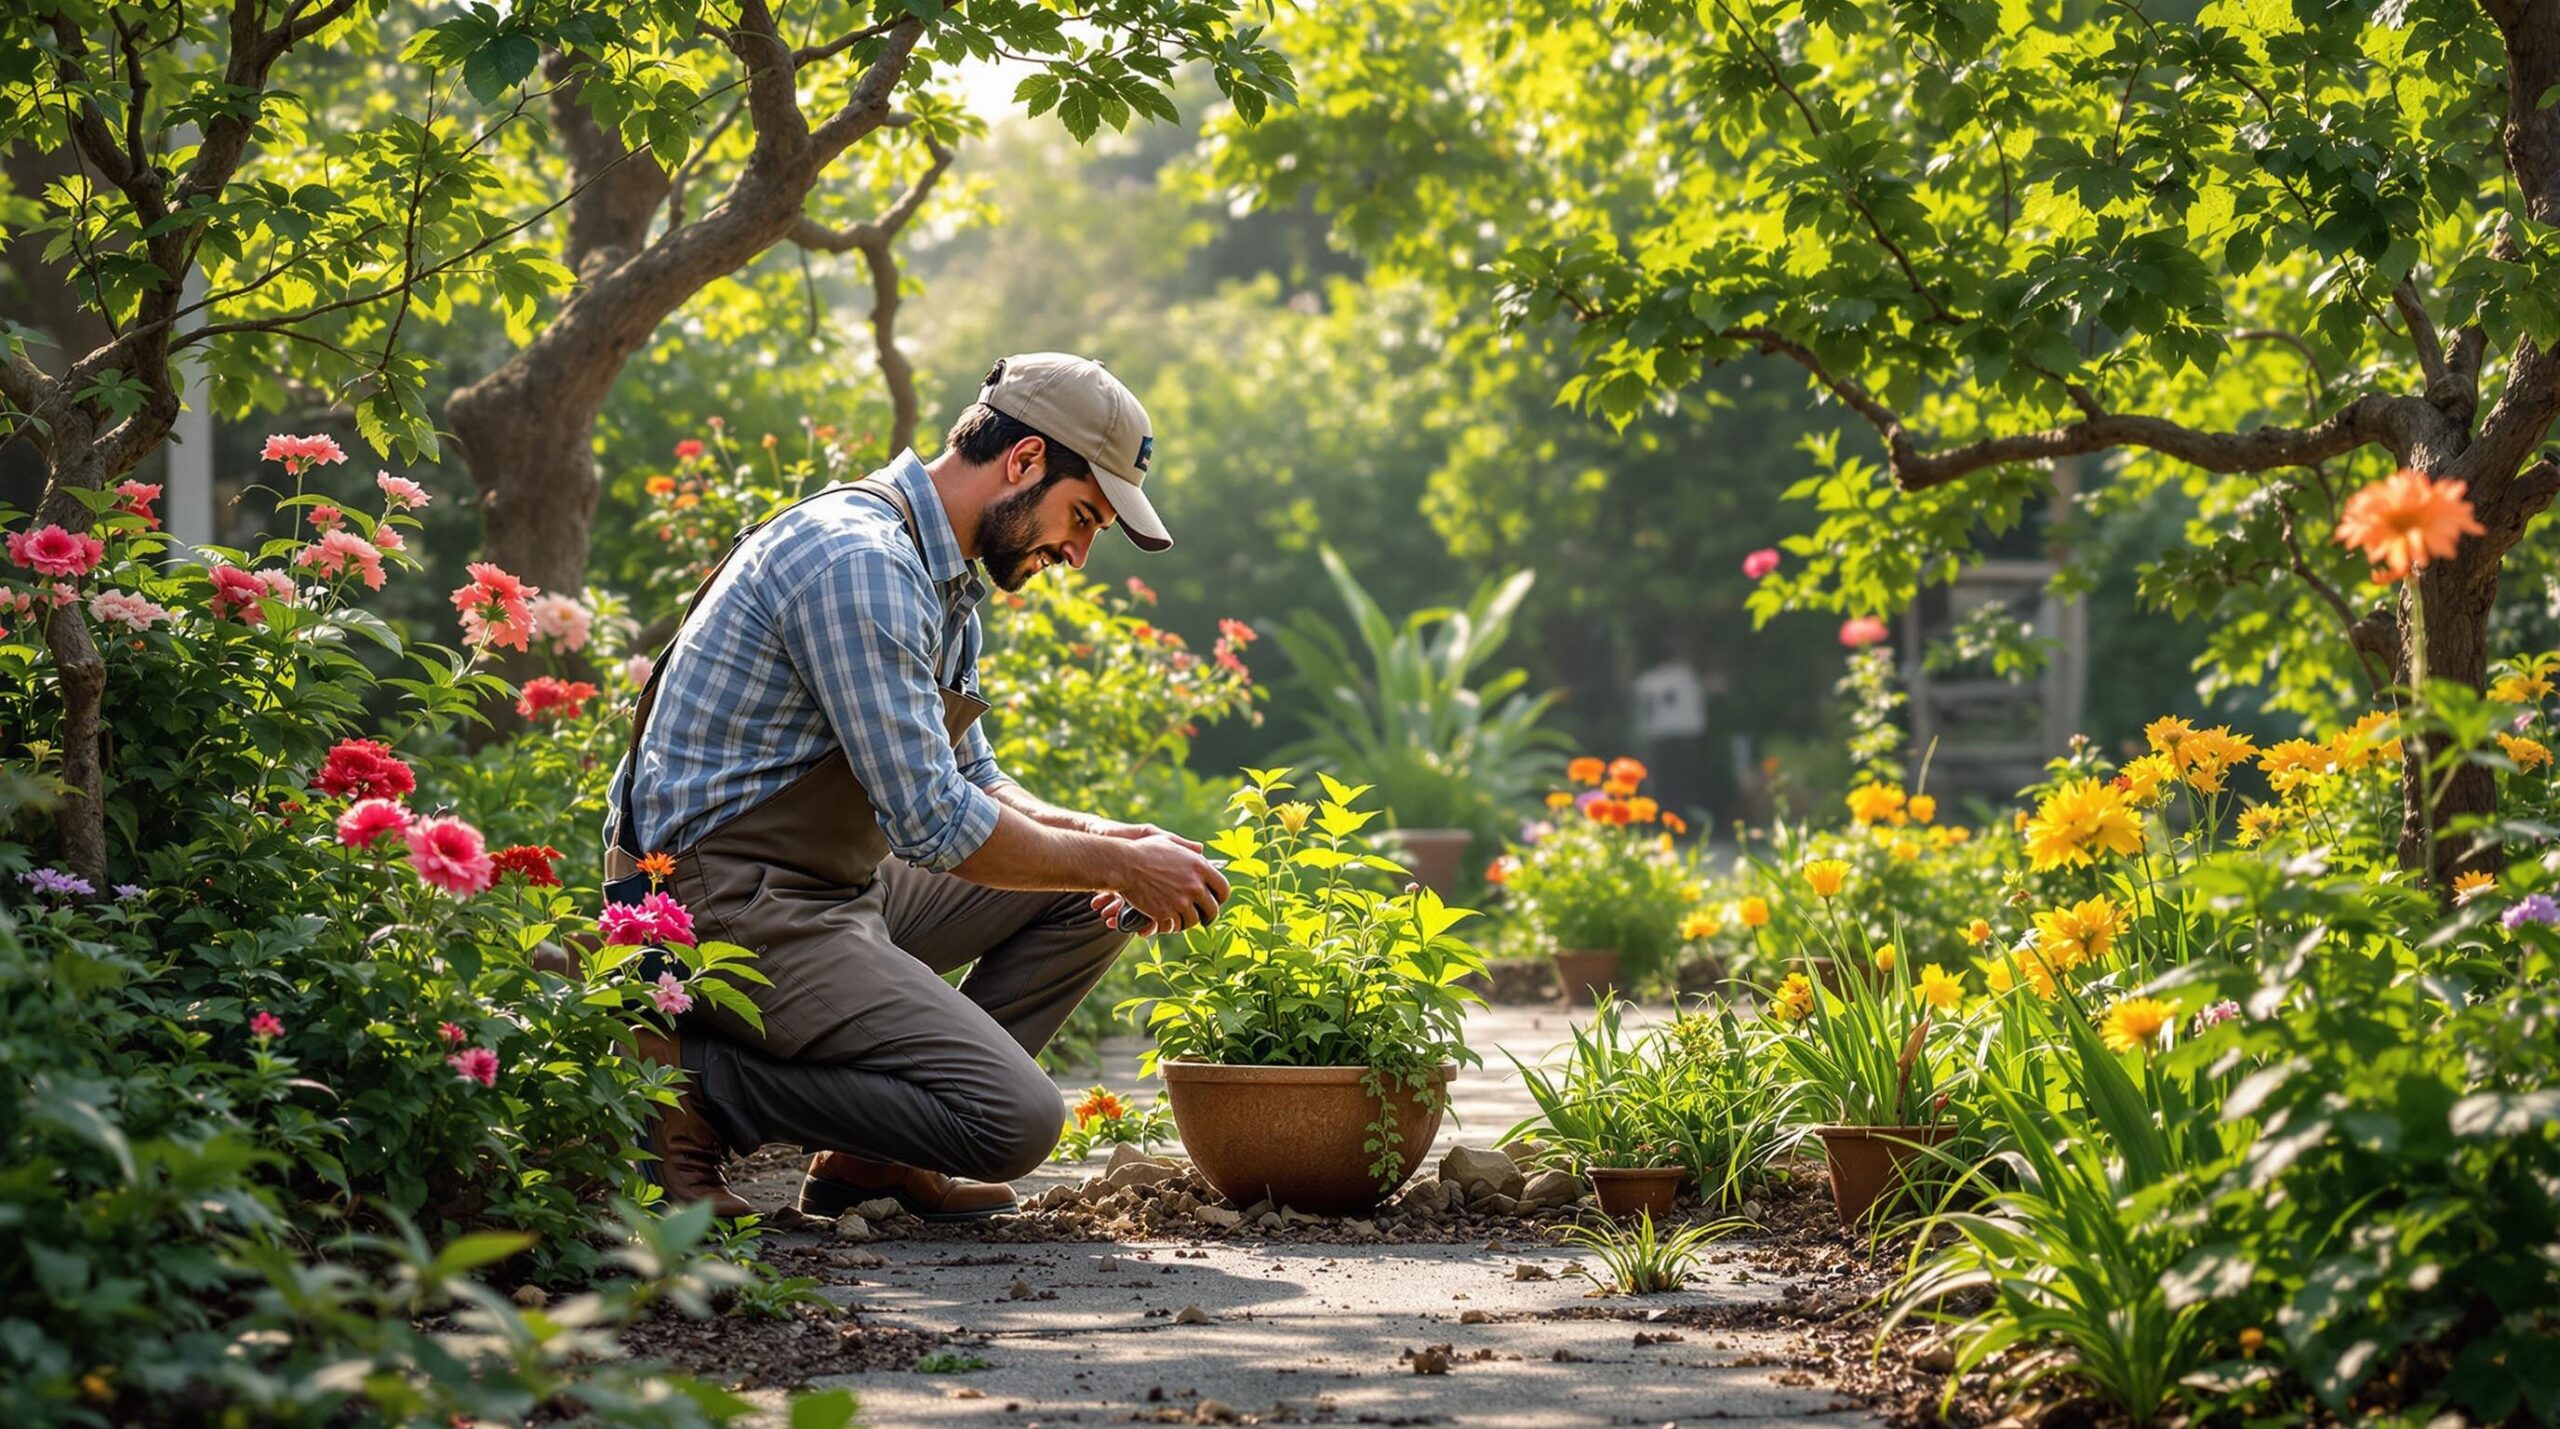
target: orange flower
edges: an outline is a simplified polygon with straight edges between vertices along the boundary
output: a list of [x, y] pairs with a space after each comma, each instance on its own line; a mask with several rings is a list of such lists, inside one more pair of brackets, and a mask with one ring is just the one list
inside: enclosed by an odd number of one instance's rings
[[2336, 526], [2335, 540], [2359, 551], [2376, 566], [2371, 576], [2377, 584], [2405, 580], [2432, 560], [2453, 555], [2462, 536], [2486, 534], [2466, 497], [2467, 484], [2457, 480], [2435, 481], [2416, 471], [2403, 468], [2351, 495]]
[[1127, 1106], [1122, 1100], [1102, 1087], [1094, 1087], [1074, 1109], [1075, 1124], [1082, 1126], [1093, 1120], [1117, 1121], [1127, 1113]]
[[1577, 784], [1596, 785], [1605, 777], [1605, 764], [1596, 757], [1585, 756], [1574, 759], [1568, 765], [1568, 777]]
[[1621, 756], [1611, 761], [1607, 767], [1606, 774], [1608, 778], [1633, 784], [1639, 784], [1648, 777], [1648, 770], [1644, 764], [1630, 757]]
[[1602, 786], [1603, 792], [1613, 798], [1623, 799], [1634, 795], [1638, 787], [1638, 782], [1617, 778], [1613, 776], [1605, 781]]
[[1575, 802], [1574, 795], [1568, 791], [1559, 790], [1549, 793], [1545, 800], [1547, 807], [1559, 810], [1570, 806]]
[[1616, 813], [1623, 808], [1614, 798], [1604, 797], [1593, 799], [1583, 806], [1586, 817], [1595, 822], [1605, 823], [1616, 822]]
[[1489, 884], [1499, 886], [1506, 883], [1512, 871], [1518, 867], [1518, 860], [1511, 856], [1506, 855], [1494, 858], [1485, 871], [1484, 880]]
[[664, 852], [655, 852], [638, 859], [636, 866], [638, 871], [648, 875], [654, 880], [670, 879], [676, 869], [671, 855]]
[[1654, 822], [1659, 815], [1659, 807], [1657, 801], [1649, 797], [1638, 796], [1628, 800], [1628, 806], [1632, 819], [1636, 822]]
[[652, 495], [665, 495], [676, 491], [676, 483], [673, 477], [665, 475], [656, 475], [647, 479], [645, 486], [648, 493]]
[[1675, 813], [1666, 811], [1660, 814], [1660, 820], [1665, 829], [1674, 834], [1686, 834], [1688, 827], [1684, 820]]

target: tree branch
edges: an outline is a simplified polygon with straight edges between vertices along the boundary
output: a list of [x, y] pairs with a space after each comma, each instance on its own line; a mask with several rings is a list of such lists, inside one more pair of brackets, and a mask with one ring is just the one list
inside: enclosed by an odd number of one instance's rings
[[795, 69], [802, 69], [827, 60], [856, 44], [885, 34], [900, 22], [892, 20], [854, 30], [822, 46], [804, 47], [792, 52], [792, 62]]
[[854, 142], [881, 126], [888, 118], [890, 96], [906, 69], [908, 58], [922, 35], [922, 22], [909, 16], [890, 28], [881, 51], [857, 81], [844, 107], [822, 124], [813, 136], [811, 161], [821, 168]]
[[773, 17], [764, 0], [741, 0], [738, 24], [722, 37], [748, 74], [748, 106], [755, 122], [755, 147], [749, 163], [787, 163], [798, 158], [807, 147], [811, 136], [796, 93], [795, 51], [779, 34]]
[[887, 450], [892, 457], [912, 446], [920, 418], [920, 405], [911, 365], [896, 344], [895, 324], [901, 301], [899, 270], [893, 240], [913, 217], [953, 159], [952, 151], [938, 140], [928, 140], [933, 162], [878, 219], [843, 229], [827, 229], [804, 215], [795, 225], [790, 238], [804, 249], [841, 253], [849, 248], [862, 252], [871, 277], [874, 301], [869, 317], [877, 359], [892, 404], [893, 422]]
[[2428, 390], [2431, 396], [2449, 377], [2446, 357], [2434, 325], [2422, 304], [2411, 279], [2405, 277], [2392, 291], [2392, 298], [2406, 325], [2427, 381]]

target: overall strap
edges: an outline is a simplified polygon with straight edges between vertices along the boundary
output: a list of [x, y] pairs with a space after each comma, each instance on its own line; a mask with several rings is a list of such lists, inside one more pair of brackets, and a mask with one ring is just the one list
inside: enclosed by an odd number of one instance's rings
[[654, 707], [659, 685], [683, 631], [723, 570], [746, 542], [773, 520], [804, 502], [840, 492], [853, 492], [881, 496], [896, 510], [921, 557], [925, 547], [911, 501], [893, 482], [875, 479], [878, 472], [854, 482], [834, 484], [799, 499], [742, 529], [697, 584], [643, 687], [634, 710], [632, 732], [610, 810], [613, 823], [612, 847], [637, 860], [642, 854], [631, 831], [631, 799], [640, 745]]

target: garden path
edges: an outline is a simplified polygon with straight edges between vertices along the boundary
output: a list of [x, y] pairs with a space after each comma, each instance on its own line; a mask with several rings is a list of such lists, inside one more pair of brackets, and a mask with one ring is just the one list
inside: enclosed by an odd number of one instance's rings
[[[1862, 1403], [1800, 1368], [1802, 1339], [1781, 1329], [1702, 1327], [1692, 1316], [1777, 1302], [1782, 1282], [1747, 1267], [1740, 1252], [1713, 1252], [1680, 1293], [1594, 1300], [1568, 1267], [1591, 1256], [1543, 1243], [1345, 1245], [1240, 1241], [978, 1244], [939, 1238], [869, 1243], [885, 1264], [830, 1271], [826, 1294], [872, 1323], [955, 1336], [954, 1350], [982, 1357], [988, 1367], [959, 1375], [892, 1371], [815, 1378], [858, 1391], [866, 1426], [1205, 1423], [1243, 1415], [1261, 1422], [1510, 1425], [1880, 1424]], [[1466, 1035], [1489, 1065], [1461, 1073], [1438, 1146], [1489, 1145], [1532, 1109], [1504, 1050], [1534, 1061], [1569, 1035], [1561, 1008], [1492, 1007], [1472, 1014]], [[1134, 1077], [1137, 1041], [1107, 1046], [1102, 1080], [1121, 1093], [1154, 1093]], [[1100, 1158], [1081, 1168], [1049, 1167], [1017, 1184], [1025, 1196], [1098, 1172]], [[1446, 1346], [1446, 1373], [1417, 1374], [1413, 1355]], [[1091, 1070], [1060, 1078], [1070, 1099], [1094, 1082]], [[1663, 1310], [1684, 1321], [1677, 1330], [1642, 1317]], [[1647, 1024], [1668, 1014], [1645, 1010], [1628, 1021]], [[780, 1188], [756, 1186], [749, 1198], [766, 1200]], [[773, 1239], [825, 1244], [804, 1232]]]

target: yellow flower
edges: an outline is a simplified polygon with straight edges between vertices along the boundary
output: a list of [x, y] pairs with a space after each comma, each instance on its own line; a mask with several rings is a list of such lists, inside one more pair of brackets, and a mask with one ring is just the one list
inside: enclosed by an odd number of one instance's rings
[[1962, 931], [1962, 935], [1970, 946], [1979, 946], [1991, 936], [1993, 929], [1986, 919], [1975, 917]]
[[1288, 832], [1295, 834], [1303, 831], [1314, 811], [1313, 806], [1303, 801], [1290, 801], [1274, 807], [1271, 812]]
[[1606, 764], [1596, 757], [1584, 756], [1571, 761], [1568, 766], [1568, 777], [1575, 783], [1585, 785], [1598, 785], [1605, 776]]
[[1854, 822], [1862, 826], [1883, 822], [1889, 822], [1898, 825], [1904, 822], [1905, 793], [1898, 785], [1886, 783], [1863, 785], [1851, 791], [1845, 798]]
[[1793, 973], [1784, 979], [1774, 995], [1770, 1011], [1782, 1021], [1793, 1022], [1809, 1016], [1814, 1009], [1814, 994], [1810, 983], [1802, 973]]
[[1895, 840], [1890, 849], [1892, 857], [1900, 861], [1913, 861], [1921, 857], [1923, 850], [1919, 842], [1907, 838]]
[[2058, 996], [2069, 970], [2040, 950], [2031, 947], [2020, 950], [2015, 957], [2016, 968], [2040, 998], [2050, 1002]]
[[2177, 1007], [2172, 1003], [2150, 997], [2129, 997], [2116, 1002], [2102, 1019], [2102, 1039], [2109, 1050], [2121, 1053], [2139, 1048], [2148, 1049], [2177, 1019]]
[[2509, 674], [2492, 683], [2487, 693], [2491, 699], [2510, 704], [2532, 704], [2551, 694], [2554, 687], [2552, 681], [2539, 675], [2527, 674]]
[[2351, 773], [2359, 773], [2370, 767], [2378, 756], [2388, 765], [2397, 765], [2402, 759], [2402, 746], [2398, 737], [2386, 737], [2385, 733], [2392, 725], [2393, 716], [2386, 711], [2370, 711], [2343, 730], [2331, 736], [2328, 742], [2335, 762], [2341, 770]]
[[2173, 761], [2177, 759], [2180, 742], [2196, 733], [2191, 724], [2182, 718], [2171, 716], [2163, 716], [2146, 725], [2144, 732], [2147, 744], [2153, 752], [2169, 756]]
[[1647, 823], [1654, 822], [1659, 812], [1658, 802], [1650, 797], [1638, 796], [1629, 799], [1628, 804], [1631, 815], [1636, 822]]
[[2239, 815], [2235, 842], [2241, 847], [2253, 847], [2285, 828], [2283, 809], [2274, 806], [2252, 805]]
[[2151, 753], [2127, 762], [2119, 769], [2118, 780], [2129, 801], [2137, 807], [2148, 808], [2160, 801], [2167, 785], [2177, 780], [2177, 768], [2173, 759], [2165, 753]]
[[1962, 980], [1951, 975], [1938, 963], [1930, 963], [1923, 968], [1914, 993], [1923, 1001], [1940, 1010], [1953, 1010], [1959, 1007], [1963, 998]]
[[1803, 874], [1816, 896], [1828, 899], [1839, 893], [1850, 870], [1850, 864], [1837, 858], [1811, 861], [1804, 866]]
[[2313, 790], [2335, 771], [2333, 752], [2325, 745], [2295, 738], [2282, 741], [2268, 748], [2259, 757], [2260, 767], [2267, 777], [2271, 789], [2282, 798]]
[[1687, 940], [1698, 940], [1716, 937], [1722, 930], [1724, 923], [1709, 910], [1699, 909], [1691, 912], [1683, 919], [1680, 930], [1682, 937]]
[[1769, 906], [1764, 898], [1753, 896], [1741, 900], [1736, 911], [1736, 918], [1747, 927], [1756, 928], [1766, 925], [1770, 918]]
[[1994, 995], [2005, 994], [2015, 986], [2015, 969], [2011, 959], [2004, 957], [1981, 965], [1988, 988]]
[[2035, 817], [2025, 825], [2024, 832], [2032, 869], [2039, 871], [2094, 862], [2093, 849], [2125, 856], [2140, 852], [2143, 842], [2140, 818], [2126, 802], [2123, 792], [2095, 780], [2077, 780], [2066, 784], [2040, 801]]
[[1635, 794], [1637, 786], [1635, 782], [1612, 778], [1603, 782], [1602, 792], [1612, 798], [1627, 799]]
[[1897, 952], [1893, 946], [1887, 944], [1876, 946], [1871, 955], [1875, 965], [1880, 972], [1890, 973], [1894, 968], [1897, 958]]
[[2209, 730], [2194, 732], [2179, 741], [2177, 755], [2183, 778], [2196, 791], [2210, 794], [2222, 792], [2224, 775], [2228, 769], [2242, 762], [2255, 752], [2254, 743], [2247, 736], [2234, 734], [2227, 727], [2217, 726]]
[[2265, 1344], [2266, 1336], [2262, 1330], [2254, 1326], [2242, 1330], [2238, 1337], [2238, 1343], [2245, 1358], [2253, 1358]]
[[2105, 958], [2114, 937], [2121, 933], [2129, 921], [2127, 914], [2103, 894], [2072, 905], [2038, 912], [2032, 917], [2036, 933], [2035, 948], [2041, 959], [2057, 970], [2066, 970]]
[[2475, 870], [2457, 875], [2452, 886], [2457, 905], [2466, 905], [2472, 900], [2493, 889], [2496, 883], [2495, 877], [2489, 873]]
[[2519, 770], [2526, 771], [2552, 764], [2553, 757], [2549, 748], [2533, 739], [2500, 732], [2494, 736], [2510, 760], [2518, 766]]
[[1969, 828], [1959, 825], [1933, 826], [1928, 832], [1928, 840], [1931, 847], [1942, 849], [1969, 842], [1971, 836]]
[[1560, 810], [1569, 807], [1574, 803], [1575, 796], [1569, 791], [1558, 790], [1548, 794], [1545, 801], [1548, 808]]
[[1936, 802], [1934, 796], [1915, 794], [1908, 799], [1906, 807], [1911, 819], [1924, 824], [1933, 822], [1936, 811]]

